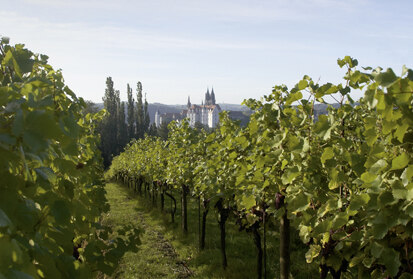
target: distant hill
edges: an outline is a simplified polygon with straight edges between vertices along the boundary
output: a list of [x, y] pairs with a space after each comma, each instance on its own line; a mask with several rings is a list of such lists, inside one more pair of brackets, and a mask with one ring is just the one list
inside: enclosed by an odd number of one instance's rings
[[231, 104], [221, 103], [223, 104], [219, 104], [222, 110], [231, 111], [245, 111], [247, 112], [251, 110], [246, 106], [245, 105]]
[[[178, 113], [182, 111], [184, 109], [186, 109], [186, 105], [167, 105], [159, 103], [151, 103], [153, 104], [149, 104], [148, 108], [151, 121], [151, 123], [153, 123], [155, 118], [155, 113], [158, 108], [160, 113]], [[222, 110], [231, 111], [238, 111], [242, 112], [242, 111], [246, 112], [250, 111], [248, 107], [242, 105], [232, 104], [219, 104]]]
[[[249, 117], [252, 112], [249, 108], [243, 105], [233, 104], [228, 104], [219, 104], [222, 110], [230, 111], [230, 117], [237, 120], [240, 120], [242, 125], [246, 125], [249, 121]], [[155, 114], [158, 109], [160, 113], [178, 113], [185, 109], [186, 109], [186, 105], [169, 105], [158, 103], [149, 103], [148, 107], [150, 118], [151, 123], [153, 123], [155, 118]], [[315, 118], [317, 119], [320, 114], [327, 114], [327, 109], [328, 105], [324, 104], [315, 104], [314, 107]], [[96, 103], [96, 105], [99, 109], [103, 109], [103, 103]], [[328, 104], [336, 108], [341, 105], [337, 103], [332, 104]]]
[[[152, 103], [148, 104], [148, 109], [151, 122], [152, 123], [154, 122], [156, 110], [159, 109], [160, 114], [161, 113], [178, 113], [182, 111], [184, 109], [186, 109], [186, 105], [169, 105], [158, 103]], [[247, 112], [250, 111], [248, 107], [242, 105], [232, 104], [228, 104], [224, 103], [226, 104], [219, 104], [222, 110], [233, 111]], [[104, 108], [103, 107], [103, 103], [96, 103], [96, 106], [100, 109]], [[239, 117], [237, 113], [236, 115]]]

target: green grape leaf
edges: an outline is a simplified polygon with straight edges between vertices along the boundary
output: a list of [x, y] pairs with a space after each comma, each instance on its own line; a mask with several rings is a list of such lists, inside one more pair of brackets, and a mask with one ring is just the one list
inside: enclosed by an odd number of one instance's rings
[[[365, 256], [364, 254], [360, 253], [358, 254], [354, 257], [351, 260], [349, 264], [350, 267], [353, 267], [358, 265], [364, 260]], [[341, 262], [340, 260], [340, 265], [337, 267], [340, 268], [341, 264]]]
[[384, 249], [384, 246], [380, 244], [379, 243], [374, 241], [371, 245], [370, 248], [371, 255], [378, 259], [379, 259]]
[[401, 126], [397, 126], [396, 130], [394, 134], [396, 138], [397, 138], [399, 142], [403, 143], [403, 139], [409, 127], [409, 125], [406, 120]]
[[300, 81], [299, 81], [298, 85], [298, 89], [301, 90], [305, 89], [308, 85], [308, 81], [306, 80], [302, 80]]
[[21, 109], [17, 111], [16, 114], [15, 118], [13, 122], [12, 131], [15, 136], [19, 136], [23, 133], [24, 129], [24, 119], [23, 112]]
[[385, 248], [381, 256], [381, 260], [384, 264], [386, 268], [386, 269], [391, 276], [396, 276], [399, 270], [399, 268], [401, 264], [399, 257], [399, 253], [395, 250], [392, 248]]
[[331, 130], [333, 129], [334, 125], [332, 125], [329, 123], [329, 119], [328, 117], [324, 115], [320, 115], [317, 122], [316, 122], [314, 127], [314, 131], [318, 136], [323, 138], [325, 140], [329, 139], [331, 135]]
[[70, 211], [65, 201], [62, 200], [58, 200], [54, 202], [52, 208], [52, 213], [58, 223], [64, 224], [69, 222], [71, 215]]
[[388, 205], [391, 205], [396, 203], [397, 201], [391, 192], [387, 191], [382, 191], [384, 192], [381, 192], [378, 198], [378, 201], [381, 206], [384, 207]]
[[256, 205], [255, 197], [252, 195], [245, 195], [243, 196], [242, 197], [242, 202], [243, 206], [247, 209], [249, 209]]
[[369, 172], [366, 172], [361, 175], [361, 179], [364, 180], [362, 181], [368, 184], [373, 182], [377, 177], [377, 175], [375, 174], [373, 174]]
[[40, 111], [33, 111], [27, 114], [26, 128], [28, 126], [28, 130], [35, 134], [42, 135], [42, 137], [52, 138], [56, 138], [61, 134], [60, 129], [52, 115], [48, 113]]
[[369, 172], [372, 174], [377, 174], [385, 168], [387, 167], [387, 162], [385, 160], [381, 159], [380, 159], [370, 167]]
[[370, 199], [370, 197], [368, 194], [364, 193], [356, 195], [352, 199], [349, 206], [349, 210], [352, 211], [356, 211], [360, 209], [363, 206], [367, 205]]
[[383, 239], [386, 234], [387, 234], [388, 230], [388, 226], [385, 224], [375, 224], [372, 231], [373, 235], [376, 239]]
[[381, 85], [385, 87], [388, 87], [392, 85], [398, 79], [393, 70], [389, 68], [389, 69], [386, 70], [386, 72], [382, 72], [376, 75], [375, 78], [379, 85]]
[[300, 175], [300, 172], [297, 166], [294, 166], [294, 167], [287, 169], [283, 175], [282, 176], [282, 182], [284, 185], [289, 184], [296, 178]]
[[307, 263], [312, 263], [313, 259], [317, 257], [321, 251], [321, 246], [317, 245], [311, 245], [309, 250], [306, 252], [305, 256]]
[[403, 172], [401, 176], [403, 185], [406, 186], [407, 186], [409, 182], [413, 176], [413, 165], [409, 165]]
[[35, 172], [41, 176], [44, 180], [48, 181], [53, 184], [56, 183], [57, 179], [57, 177], [51, 168], [45, 167], [40, 167], [35, 169]]
[[412, 219], [413, 217], [413, 204], [411, 204], [407, 206], [404, 210]]
[[334, 218], [332, 224], [332, 229], [336, 229], [340, 228], [346, 224], [347, 224], [349, 216], [346, 212], [339, 212]]
[[288, 200], [288, 208], [292, 213], [296, 213], [300, 211], [302, 211], [309, 207], [310, 203], [309, 201], [309, 197], [303, 193], [300, 193], [291, 198], [291, 200]]
[[392, 160], [392, 168], [390, 169], [395, 170], [401, 169], [405, 167], [406, 167], [409, 162], [409, 158], [407, 154], [405, 153], [403, 153]]
[[321, 161], [323, 164], [327, 161], [326, 160], [330, 159], [334, 157], [334, 153], [333, 148], [329, 147], [325, 148], [321, 157]]

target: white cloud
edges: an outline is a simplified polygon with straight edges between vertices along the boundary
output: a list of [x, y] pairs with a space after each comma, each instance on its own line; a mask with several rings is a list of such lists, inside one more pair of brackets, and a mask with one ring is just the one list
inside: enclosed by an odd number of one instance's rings
[[135, 51], [162, 49], [171, 50], [169, 49], [208, 50], [214, 49], [229, 50], [260, 50], [264, 49], [281, 50], [285, 50], [293, 48], [300, 49], [306, 48], [302, 44], [284, 41], [280, 38], [263, 40], [259, 42], [252, 42], [246, 38], [243, 40], [215, 40], [207, 37], [203, 38], [176, 36], [164, 33], [132, 28], [131, 27], [95, 26], [91, 24], [74, 22], [72, 23], [54, 23], [34, 17], [22, 16], [16, 13], [9, 13], [0, 11], [0, 25], [4, 27], [7, 33], [3, 34], [11, 37], [14, 42], [23, 38], [27, 41], [34, 42], [41, 45], [48, 45], [50, 49], [60, 49], [66, 51], [69, 49], [76, 49], [80, 51], [89, 51], [94, 52], [96, 48], [101, 50], [112, 51], [124, 50]]

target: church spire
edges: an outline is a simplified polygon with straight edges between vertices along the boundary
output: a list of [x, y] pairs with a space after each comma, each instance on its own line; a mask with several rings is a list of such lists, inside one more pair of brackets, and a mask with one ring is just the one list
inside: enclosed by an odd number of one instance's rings
[[188, 109], [191, 107], [190, 96], [188, 96], [188, 100], [187, 105]]
[[212, 86], [211, 97], [211, 104], [213, 105], [217, 104], [215, 103], [216, 101], [215, 100], [215, 96], [213, 87]]
[[209, 105], [210, 103], [210, 99], [211, 97], [209, 92], [209, 88], [207, 88], [207, 91], [205, 95], [205, 105]]

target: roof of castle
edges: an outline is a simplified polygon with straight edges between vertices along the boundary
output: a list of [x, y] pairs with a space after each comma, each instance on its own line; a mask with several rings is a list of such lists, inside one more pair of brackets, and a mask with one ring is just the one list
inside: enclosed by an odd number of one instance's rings
[[219, 105], [218, 104], [214, 105], [195, 105], [195, 104], [191, 106], [188, 110], [189, 112], [190, 110], [205, 109], [212, 110], [216, 108], [220, 111], [221, 111], [221, 109]]

